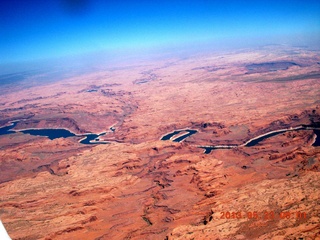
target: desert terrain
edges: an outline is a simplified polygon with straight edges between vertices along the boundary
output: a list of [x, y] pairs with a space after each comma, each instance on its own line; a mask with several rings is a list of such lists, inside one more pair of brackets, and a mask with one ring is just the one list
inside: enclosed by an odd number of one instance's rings
[[[319, 145], [320, 113], [320, 52], [302, 48], [283, 46], [265, 46], [257, 49], [207, 52], [185, 56], [172, 56], [121, 62], [92, 71], [52, 81], [39, 83], [31, 77], [14, 84], [2, 85], [0, 100], [0, 147], [0, 218], [11, 238], [23, 240], [42, 239], [163, 239], [320, 239], [320, 149]], [[74, 136], [51, 138], [28, 134], [27, 129], [66, 129]], [[278, 130], [282, 131], [246, 146], [245, 143], [262, 135]], [[88, 144], [79, 142], [89, 133], [100, 135]], [[181, 132], [160, 140], [165, 136], [177, 130]], [[184, 138], [190, 129], [196, 132]], [[224, 149], [214, 146], [233, 146]], [[11, 130], [1, 130], [12, 125]], [[181, 137], [182, 141], [173, 141]]]

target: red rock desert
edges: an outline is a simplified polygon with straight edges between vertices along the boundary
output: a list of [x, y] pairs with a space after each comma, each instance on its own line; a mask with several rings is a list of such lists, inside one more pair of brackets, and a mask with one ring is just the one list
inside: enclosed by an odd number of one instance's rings
[[10, 85], [1, 89], [0, 102], [0, 192], [0, 217], [11, 239], [69, 239], [176, 239], [320, 239], [320, 146], [320, 52], [301, 48], [282, 46], [267, 46], [254, 49], [232, 50], [190, 54], [186, 57], [166, 56], [150, 59], [129, 60], [82, 74], [61, 77], [54, 81], [37, 82], [37, 73], [33, 83], [32, 76], [18, 85]]

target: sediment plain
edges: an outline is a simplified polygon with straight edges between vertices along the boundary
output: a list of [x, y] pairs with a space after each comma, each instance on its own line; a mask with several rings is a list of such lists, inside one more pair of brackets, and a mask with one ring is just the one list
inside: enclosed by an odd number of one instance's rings
[[[320, 146], [314, 146], [317, 137], [313, 129], [284, 132], [266, 139], [251, 147], [239, 146], [250, 139], [275, 130], [307, 126], [320, 129], [320, 52], [306, 49], [283, 46], [269, 46], [251, 50], [246, 49], [221, 52], [212, 52], [182, 56], [161, 57], [119, 63], [114, 67], [106, 66], [98, 70], [48, 83], [33, 84], [27, 79], [14, 85], [6, 84], [0, 98], [0, 126], [9, 126], [11, 121], [19, 120], [14, 130], [33, 128], [65, 128], [76, 134], [107, 132], [96, 141], [108, 141], [108, 144], [79, 144], [80, 136], [52, 139], [20, 133], [0, 135], [0, 218], [12, 239], [191, 239], [320, 239]], [[163, 135], [180, 129], [194, 129], [198, 132], [179, 142], [160, 140]], [[207, 155], [200, 146], [211, 146], [216, 145], [239, 145], [231, 149], [214, 149]], [[257, 211], [257, 218], [250, 216]]]

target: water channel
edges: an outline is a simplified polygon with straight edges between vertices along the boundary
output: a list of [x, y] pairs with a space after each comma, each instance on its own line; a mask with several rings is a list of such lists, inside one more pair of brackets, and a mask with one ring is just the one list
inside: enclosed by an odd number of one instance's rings
[[161, 140], [169, 140], [173, 138], [173, 136], [174, 136], [182, 132], [187, 132], [187, 133], [177, 137], [172, 140], [174, 142], [181, 142], [190, 136], [198, 132], [197, 130], [188, 129], [184, 129], [182, 130], [177, 130], [173, 132], [167, 134], [162, 137]]
[[[197, 146], [200, 148], [204, 149], [204, 153], [207, 154], [211, 153], [212, 150], [217, 149], [230, 149], [238, 147], [250, 147], [255, 146], [265, 139], [275, 136], [279, 134], [284, 133], [290, 131], [311, 130], [313, 130], [316, 136], [315, 142], [314, 142], [312, 146], [319, 146], [320, 144], [320, 129], [312, 127], [313, 126], [300, 126], [292, 128], [294, 127], [292, 127], [287, 129], [282, 129], [271, 131], [266, 133], [250, 139], [244, 143], [243, 144], [235, 145], [236, 144], [230, 145], [225, 145], [203, 146]], [[162, 136], [160, 140], [166, 141], [167, 140], [171, 140], [174, 142], [180, 142], [184, 140], [188, 137], [198, 132], [197, 130], [188, 129], [185, 129], [181, 130], [176, 130], [167, 134], [163, 136]], [[180, 134], [182, 132], [189, 132], [186, 134], [173, 138], [176, 135]]]
[[58, 129], [44, 128], [38, 129], [34, 128], [34, 129], [12, 130], [17, 124], [20, 121], [13, 121], [12, 120], [11, 125], [5, 126], [0, 128], [0, 135], [4, 135], [18, 133], [29, 134], [35, 136], [43, 136], [47, 137], [51, 140], [59, 138], [77, 137], [82, 137], [84, 138], [79, 141], [81, 144], [105, 144], [109, 142], [101, 141], [99, 140], [99, 136], [105, 135], [107, 133], [106, 132], [98, 134], [92, 133], [80, 134], [76, 134], [66, 129]]
[[313, 130], [316, 136], [316, 139], [312, 146], [319, 146], [320, 142], [319, 138], [320, 130], [316, 128], [314, 128], [310, 126], [298, 126], [298, 127], [286, 129], [282, 129], [269, 132], [258, 136], [253, 138], [242, 144], [238, 145], [225, 145], [205, 146], [199, 146], [199, 148], [203, 148], [204, 149], [204, 153], [207, 154], [211, 153], [212, 150], [217, 149], [229, 149], [239, 147], [250, 147], [255, 146], [265, 139], [275, 136], [279, 134], [284, 133], [290, 131], [310, 130]]

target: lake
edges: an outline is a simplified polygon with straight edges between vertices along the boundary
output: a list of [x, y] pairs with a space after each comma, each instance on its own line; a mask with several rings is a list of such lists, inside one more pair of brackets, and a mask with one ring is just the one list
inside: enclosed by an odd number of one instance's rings
[[12, 129], [16, 126], [19, 121], [13, 121], [15, 122], [11, 122], [11, 125], [2, 127], [0, 129], [0, 135], [4, 135], [17, 133], [20, 132], [24, 134], [27, 134], [35, 136], [43, 136], [48, 138], [52, 140], [59, 138], [64, 138], [80, 136], [80, 137], [84, 137], [83, 139], [79, 141], [82, 144], [106, 144], [107, 142], [98, 140], [98, 137], [103, 135], [106, 134], [105, 132], [100, 134], [89, 133], [83, 134], [76, 134], [66, 129], [54, 129], [48, 128], [34, 129], [14, 130], [10, 130]]

